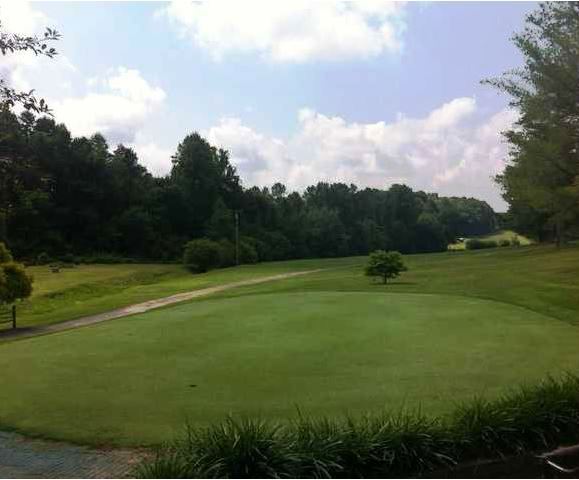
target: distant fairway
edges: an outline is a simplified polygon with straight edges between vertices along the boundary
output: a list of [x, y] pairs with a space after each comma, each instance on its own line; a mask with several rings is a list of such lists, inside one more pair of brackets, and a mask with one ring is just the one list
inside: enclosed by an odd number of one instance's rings
[[[579, 370], [579, 329], [576, 321], [579, 310], [579, 248], [556, 250], [548, 246], [486, 251], [407, 256], [410, 270], [398, 281], [386, 286], [362, 276], [363, 258], [307, 262], [314, 268], [325, 263], [333, 268], [297, 278], [230, 290], [207, 298], [82, 329], [0, 345], [0, 426], [15, 428], [24, 432], [89, 443], [150, 444], [169, 439], [188, 420], [195, 424], [216, 421], [230, 412], [280, 418], [293, 417], [298, 407], [306, 413], [333, 415], [420, 406], [425, 412], [444, 413], [457, 402], [475, 395], [496, 396], [510, 386], [552, 374]], [[248, 274], [247, 269], [216, 272], [222, 277]], [[259, 266], [262, 272], [279, 269], [281, 263]], [[282, 267], [291, 271], [291, 261]]]

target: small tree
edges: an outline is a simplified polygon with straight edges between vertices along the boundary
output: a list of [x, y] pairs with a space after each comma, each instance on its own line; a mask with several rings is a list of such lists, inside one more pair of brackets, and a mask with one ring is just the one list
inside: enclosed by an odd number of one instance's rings
[[369, 256], [368, 263], [365, 268], [365, 275], [368, 276], [381, 277], [385, 285], [388, 279], [396, 278], [402, 272], [407, 270], [401, 254], [397, 251], [390, 251], [379, 250], [372, 252]]
[[183, 261], [185, 266], [194, 272], [205, 272], [220, 265], [221, 258], [220, 253], [220, 246], [218, 243], [211, 240], [202, 238], [203, 239], [196, 239], [189, 242], [185, 245]]
[[33, 280], [31, 276], [27, 274], [23, 265], [13, 261], [11, 254], [4, 244], [0, 242], [0, 305], [13, 303], [16, 300], [27, 298], [32, 293], [32, 284]]

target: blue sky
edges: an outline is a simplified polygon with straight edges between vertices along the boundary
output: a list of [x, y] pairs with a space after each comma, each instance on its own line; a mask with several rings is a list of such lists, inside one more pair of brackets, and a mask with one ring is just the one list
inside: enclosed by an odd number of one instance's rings
[[362, 186], [386, 187], [393, 182], [404, 182], [417, 189], [483, 198], [502, 211], [504, 203], [490, 177], [503, 169], [506, 150], [499, 132], [510, 126], [517, 114], [507, 109], [507, 99], [479, 82], [521, 64], [520, 56], [509, 40], [513, 32], [521, 29], [525, 16], [536, 4], [521, 2], [390, 3], [386, 2], [279, 2], [239, 1], [235, 3], [210, 0], [204, 3], [110, 2], [0, 2], [0, 18], [7, 29], [26, 33], [40, 31], [45, 24], [57, 27], [64, 36], [58, 44], [60, 59], [51, 62], [21, 57], [0, 66], [0, 71], [17, 86], [36, 88], [53, 106], [57, 121], [64, 121], [74, 134], [87, 135], [102, 130], [113, 147], [118, 141], [134, 146], [143, 162], [156, 174], [167, 173], [176, 144], [188, 133], [199, 130], [213, 143], [229, 149], [246, 185], [267, 185], [280, 180], [296, 190], [321, 180], [352, 182]]

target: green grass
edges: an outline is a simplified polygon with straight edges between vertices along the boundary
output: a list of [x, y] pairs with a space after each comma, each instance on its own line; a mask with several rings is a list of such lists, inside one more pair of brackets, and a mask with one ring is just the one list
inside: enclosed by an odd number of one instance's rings
[[[511, 230], [501, 230], [497, 232], [492, 234], [473, 237], [468, 238], [476, 238], [481, 240], [494, 241], [498, 243], [503, 240], [507, 240], [512, 241], [516, 237], [519, 241], [521, 246], [527, 246], [535, 243], [530, 239]], [[449, 245], [449, 250], [465, 250], [465, 244], [467, 239], [463, 242], [459, 242]]]
[[[478, 395], [493, 399], [510, 386], [566, 371], [577, 372], [579, 365], [579, 249], [574, 247], [558, 250], [551, 247], [523, 247], [514, 249], [407, 256], [410, 269], [400, 280], [386, 286], [372, 282], [361, 274], [364, 258], [325, 261], [288, 262], [220, 271], [192, 278], [216, 283], [256, 274], [270, 274], [282, 268], [299, 270], [324, 266], [340, 267], [302, 277], [231, 290], [215, 296], [82, 329], [0, 345], [0, 369], [3, 381], [0, 391], [0, 424], [30, 433], [88, 443], [149, 444], [169, 439], [188, 421], [196, 425], [220, 420], [228, 413], [259, 415], [280, 420], [294, 415], [297, 407], [311, 415], [353, 413], [420, 405], [426, 413], [448, 413], [459, 401]], [[159, 285], [178, 285], [178, 279], [160, 281]]]
[[52, 273], [48, 266], [29, 267], [27, 271], [33, 275], [34, 279], [32, 298], [18, 305], [18, 326], [29, 326], [56, 323], [80, 317], [99, 313], [133, 304], [167, 296], [177, 293], [209, 287], [221, 284], [280, 273], [346, 264], [352, 261], [345, 259], [330, 259], [326, 260], [305, 260], [289, 262], [274, 262], [212, 271], [201, 275], [193, 275], [180, 265], [139, 264], [113, 265], [83, 265], [72, 268], [61, 269], [59, 273]]

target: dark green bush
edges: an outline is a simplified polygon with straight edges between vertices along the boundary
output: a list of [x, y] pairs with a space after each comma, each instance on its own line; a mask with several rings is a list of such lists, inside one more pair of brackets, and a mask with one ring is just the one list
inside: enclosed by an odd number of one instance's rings
[[189, 429], [184, 437], [160, 451], [154, 459], [146, 461], [135, 472], [140, 478], [283, 478], [339, 478], [414, 477], [449, 467], [457, 463], [486, 457], [529, 453], [579, 441], [579, 378], [569, 376], [559, 380], [548, 379], [533, 387], [522, 387], [494, 400], [474, 400], [458, 407], [454, 413], [444, 418], [429, 418], [418, 413], [408, 412], [395, 415], [369, 416], [341, 419], [313, 419], [301, 417], [294, 422], [278, 423], [255, 419], [236, 420], [230, 417], [220, 424], [200, 429]]
[[184, 265], [193, 272], [201, 273], [217, 267], [220, 265], [220, 246], [217, 242], [205, 238], [201, 239], [196, 239], [189, 242], [185, 245], [183, 259]]
[[66, 253], [59, 258], [60, 262], [67, 264], [72, 264], [76, 263], [76, 257], [71, 253]]
[[520, 240], [518, 236], [514, 236], [511, 240], [512, 247], [513, 246], [517, 246], [517, 247], [521, 245], [521, 244]]
[[219, 240], [220, 257], [219, 266], [222, 267], [229, 267], [235, 265], [236, 261], [235, 254], [235, 248], [234, 244], [230, 241], [226, 239]]
[[507, 247], [511, 246], [511, 241], [507, 239], [503, 239], [499, 241], [499, 246], [502, 247]]
[[4, 243], [0, 241], [0, 264], [4, 263], [8, 263], [13, 261], [13, 257], [11, 253]]
[[484, 240], [474, 238], [476, 239], [470, 239], [466, 240], [465, 245], [466, 250], [477, 250], [481, 249], [494, 248], [498, 247], [498, 243], [493, 240]]
[[259, 261], [255, 240], [249, 237], [245, 237], [240, 240], [239, 245], [239, 262], [242, 264], [253, 264]]
[[52, 260], [50, 256], [45, 252], [43, 252], [39, 254], [36, 259], [36, 264], [39, 265], [45, 265], [49, 264]]

